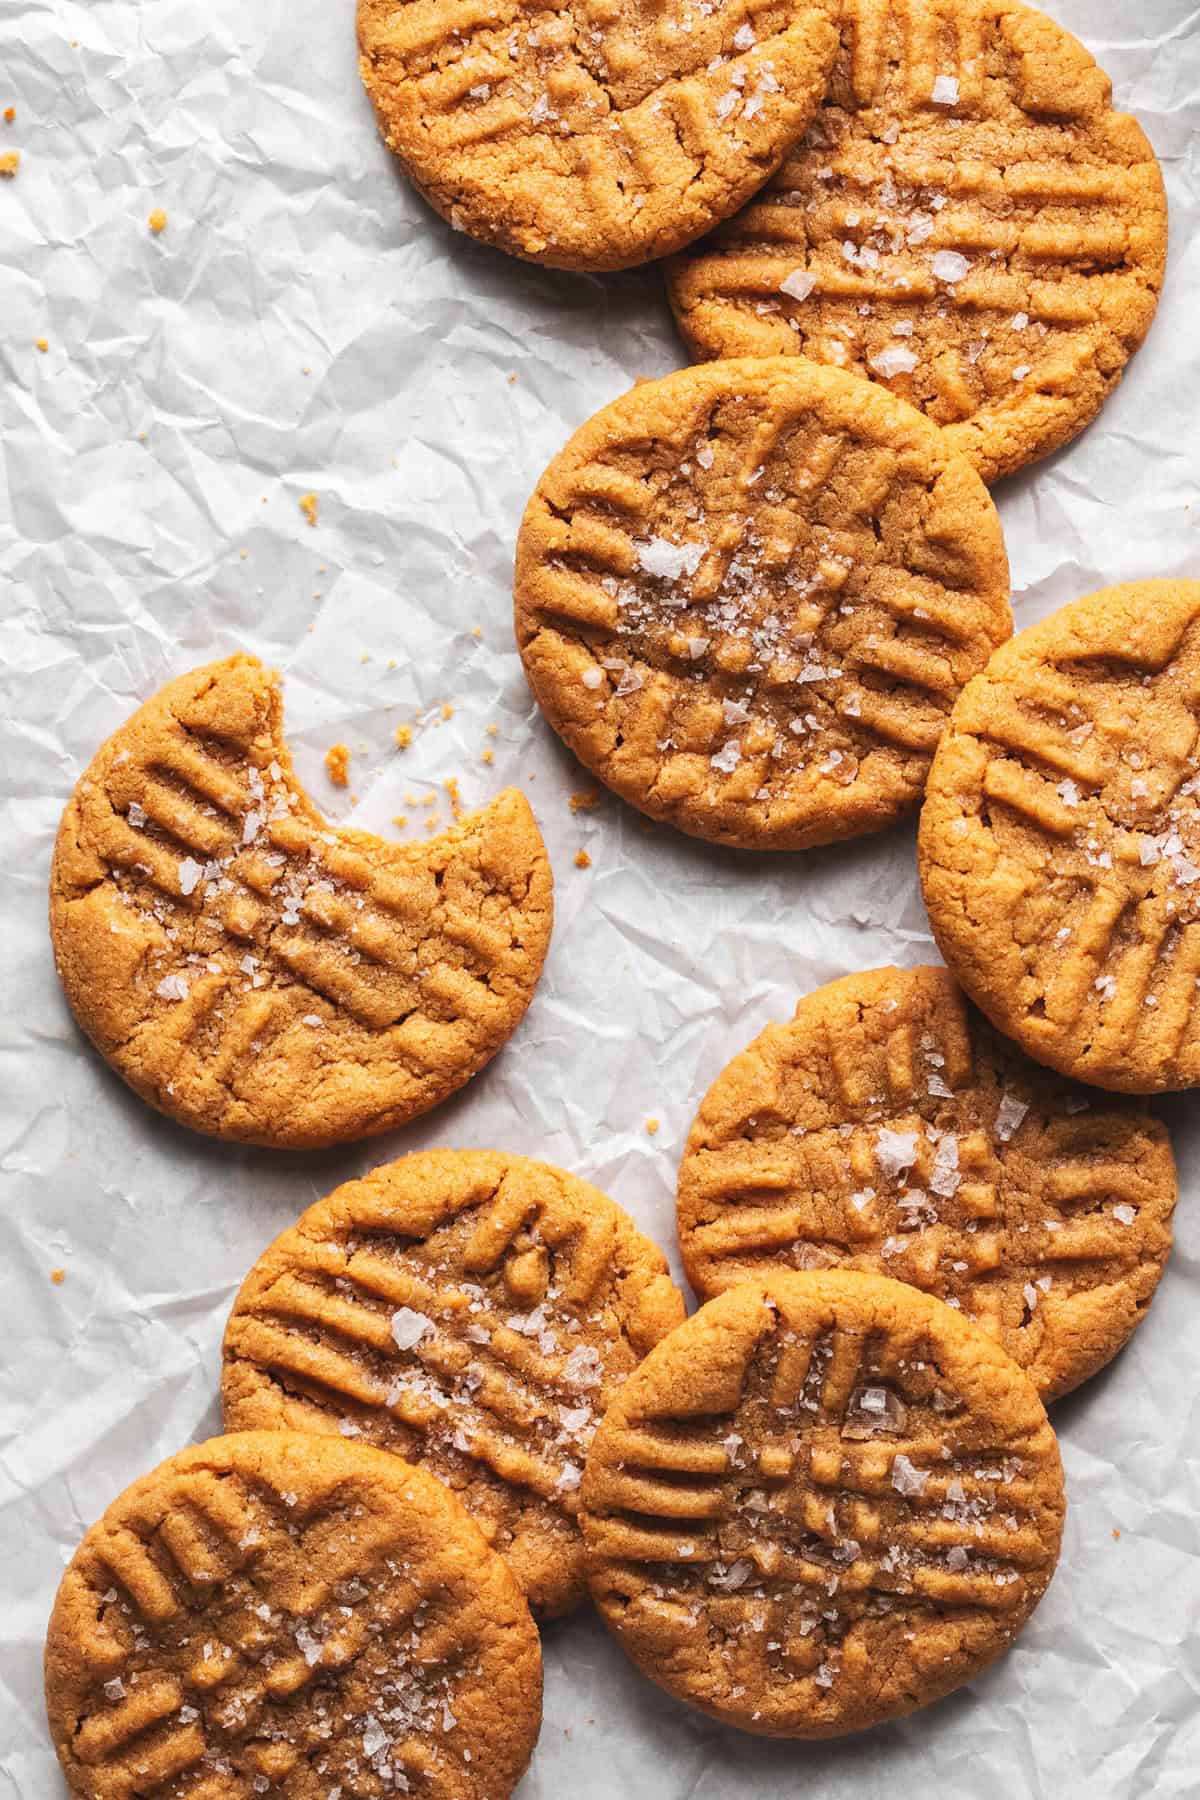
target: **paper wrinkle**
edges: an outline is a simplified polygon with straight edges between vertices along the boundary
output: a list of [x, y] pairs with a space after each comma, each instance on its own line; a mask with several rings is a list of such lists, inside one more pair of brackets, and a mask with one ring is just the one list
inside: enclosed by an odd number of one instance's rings
[[[915, 873], [913, 826], [806, 857], [736, 856], [647, 824], [613, 798], [574, 814], [567, 798], [595, 785], [546, 728], [531, 701], [512, 639], [510, 559], [523, 506], [546, 461], [596, 408], [683, 361], [655, 269], [598, 280], [521, 266], [451, 231], [407, 188], [378, 139], [358, 77], [349, 8], [311, 0], [0, 2], [5, 42], [0, 102], [18, 108], [4, 141], [24, 154], [17, 180], [0, 185], [0, 536], [5, 962], [0, 1008], [0, 1300], [8, 1350], [0, 1377], [0, 1800], [64, 1796], [41, 1713], [41, 1640], [57, 1577], [84, 1529], [129, 1481], [190, 1440], [218, 1429], [219, 1338], [236, 1288], [258, 1252], [310, 1202], [386, 1158], [432, 1145], [493, 1146], [541, 1156], [597, 1181], [665, 1245], [676, 1271], [673, 1177], [695, 1106], [726, 1061], [812, 987], [851, 970], [934, 958]], [[472, 807], [514, 782], [530, 795], [555, 865], [557, 925], [545, 978], [511, 1045], [465, 1091], [412, 1129], [340, 1151], [294, 1157], [206, 1142], [149, 1111], [82, 1044], [54, 978], [45, 924], [46, 874], [62, 803], [97, 744], [170, 676], [243, 647], [284, 668], [287, 730], [301, 777], [331, 817], [391, 835], [394, 816], [449, 823], [448, 778]], [[1182, 1174], [1177, 1250], [1149, 1319], [1115, 1366], [1056, 1408], [1071, 1501], [1063, 1566], [1015, 1652], [933, 1712], [837, 1745], [773, 1745], [717, 1727], [643, 1681], [588, 1612], [546, 1631], [546, 1729], [520, 1800], [747, 1800], [768, 1791], [819, 1800], [902, 1800], [919, 1793], [1124, 1799], [1194, 1795], [1200, 1756], [1200, 1336], [1197, 1109], [1186, 1097], [1166, 1103]], [[1172, 204], [1172, 259], [1158, 324], [1102, 418], [1078, 443], [999, 489], [1019, 626], [1108, 581], [1200, 572], [1195, 440], [1200, 401], [1195, 295], [1200, 289], [1200, 11], [1187, 0], [1054, 0], [1053, 12], [1092, 48], [1162, 156]], [[352, 749], [349, 790], [329, 787], [323, 753], [339, 739]], [[319, 496], [315, 530], [298, 509], [306, 492]], [[405, 752], [392, 733], [423, 715]]]

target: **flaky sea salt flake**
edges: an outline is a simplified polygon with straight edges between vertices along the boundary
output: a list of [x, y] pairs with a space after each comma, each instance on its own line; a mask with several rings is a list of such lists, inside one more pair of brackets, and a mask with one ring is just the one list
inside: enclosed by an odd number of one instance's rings
[[391, 1332], [397, 1347], [402, 1350], [412, 1349], [434, 1330], [433, 1322], [425, 1315], [407, 1307], [402, 1306], [393, 1313], [391, 1319]]

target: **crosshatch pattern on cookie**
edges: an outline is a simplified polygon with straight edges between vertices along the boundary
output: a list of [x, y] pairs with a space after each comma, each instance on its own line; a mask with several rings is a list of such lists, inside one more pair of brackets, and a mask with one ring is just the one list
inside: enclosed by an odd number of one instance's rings
[[678, 248], [727, 216], [755, 191], [804, 129], [819, 105], [837, 45], [833, 0], [732, 0], [720, 7], [640, 0], [571, 0], [557, 8], [531, 0], [506, 0], [484, 7], [467, 0], [358, 0], [362, 76], [386, 142], [427, 197], [452, 224], [520, 256], [557, 266], [596, 269], [626, 267]]
[[708, 1303], [651, 1355], [611, 1406], [588, 1459], [582, 1513], [593, 1596], [610, 1627], [644, 1672], [682, 1698], [743, 1729], [782, 1736], [828, 1736], [901, 1715], [966, 1681], [1008, 1646], [1047, 1586], [1057, 1558], [1063, 1511], [1061, 1468], [1055, 1441], [1032, 1386], [997, 1347], [937, 1301], [873, 1275], [781, 1275], [742, 1286]]
[[552, 914], [551, 875], [538, 829], [523, 795], [512, 789], [438, 838], [405, 847], [328, 825], [298, 787], [284, 742], [279, 684], [254, 658], [239, 656], [172, 681], [103, 746], [77, 788], [60, 828], [51, 883], [51, 922], [57, 962], [72, 1008], [101, 1051], [144, 1098], [191, 1126], [223, 1136], [297, 1147], [336, 1142], [401, 1124], [453, 1092], [501, 1046], [525, 1011], [545, 958]]
[[492, 1152], [435, 1152], [413, 1156], [346, 1185], [311, 1209], [265, 1253], [242, 1286], [225, 1339], [223, 1391], [226, 1427], [280, 1426], [345, 1434], [420, 1461], [458, 1493], [542, 1616], [560, 1613], [583, 1597], [582, 1547], [574, 1521], [583, 1460], [609, 1397], [651, 1347], [684, 1318], [684, 1308], [660, 1250], [599, 1190], [545, 1164]]
[[1200, 583], [1160, 581], [1111, 589], [1074, 603], [1020, 635], [963, 694], [934, 769], [920, 836], [921, 880], [938, 945], [973, 999], [1036, 1059], [1089, 1082], [1121, 1091], [1145, 1092], [1200, 1084], [1200, 803]]
[[442, 1487], [429, 1476], [370, 1450], [283, 1434], [253, 1433], [217, 1440], [182, 1453], [130, 1488], [88, 1533], [63, 1579], [47, 1639], [47, 1703], [54, 1740], [73, 1791], [94, 1800], [151, 1793], [163, 1800], [214, 1800], [263, 1794], [419, 1795], [435, 1800], [493, 1800], [510, 1792], [531, 1753], [540, 1718], [541, 1666], [536, 1630], [511, 1576]]
[[516, 628], [527, 674], [552, 724], [593, 772], [634, 805], [695, 834], [745, 846], [797, 848], [876, 829], [915, 804], [956, 693], [1010, 631], [1005, 550], [998, 519], [980, 480], [914, 409], [838, 371], [778, 358], [711, 364], [642, 385], [587, 423], [546, 471], [526, 511], [517, 549]]
[[772, 181], [741, 214], [674, 265], [671, 298], [685, 337], [696, 356], [801, 353], [886, 383], [928, 413], [990, 481], [1066, 442], [1094, 416], [1151, 325], [1163, 279], [1167, 228], [1163, 182], [1151, 148], [1136, 121], [1111, 109], [1111, 84], [1082, 46], [1044, 15], [1006, 0], [847, 0], [839, 55], [826, 104]]
[[719, 1076], [699, 1109], [679, 1171], [679, 1234], [689, 1280], [705, 1296], [782, 1268], [845, 1267], [890, 1275], [936, 1295], [981, 1326], [1026, 1370], [1045, 1399], [1057, 1398], [1091, 1375], [1120, 1349], [1150, 1304], [1169, 1253], [1177, 1181], [1166, 1129], [1143, 1110], [1050, 1077], [998, 1037], [964, 999], [947, 970], [879, 970], [838, 981], [802, 1000], [791, 1023], [770, 1027]]

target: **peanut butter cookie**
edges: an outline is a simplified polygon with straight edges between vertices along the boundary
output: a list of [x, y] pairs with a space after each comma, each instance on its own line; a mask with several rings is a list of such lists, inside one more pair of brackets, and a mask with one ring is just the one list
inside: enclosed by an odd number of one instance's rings
[[545, 472], [525, 513], [516, 558], [516, 631], [528, 678], [549, 721], [592, 772], [635, 806], [694, 835], [745, 848], [796, 850], [890, 825], [919, 800], [933, 750], [959, 689], [1010, 631], [1007, 564], [999, 521], [980, 478], [915, 409], [855, 377], [798, 360], [773, 358], [710, 363], [641, 385], [583, 425]]
[[654, 1350], [610, 1405], [587, 1460], [581, 1512], [593, 1596], [608, 1626], [642, 1671], [677, 1697], [742, 1730], [779, 1737], [828, 1738], [904, 1715], [972, 1679], [1009, 1646], [1050, 1583], [1059, 1551], [1064, 1502], [1058, 1447], [1032, 1383], [991, 1339], [940, 1301], [895, 1281], [865, 1274], [821, 1272], [749, 1281], [709, 1302]]
[[678, 1180], [679, 1235], [689, 1279], [704, 1297], [783, 1267], [842, 1267], [890, 1275], [932, 1293], [982, 1326], [1028, 1374], [1047, 1402], [1071, 1390], [1117, 1354], [1150, 1305], [1170, 1250], [1177, 1181], [1167, 1131], [1138, 1104], [1097, 1096], [1050, 1076], [991, 1030], [943, 968], [881, 969], [833, 982], [802, 999], [790, 1024], [771, 1026], [726, 1067], [706, 1095], [690, 1133]]
[[939, 948], [969, 995], [1001, 1030], [1042, 1063], [1100, 1087], [1138, 1094], [1200, 1085], [1200, 744], [1200, 581], [1148, 581], [1102, 591], [1065, 607], [1017, 636], [962, 693], [934, 768], [918, 841], [922, 887]]
[[425, 197], [453, 225], [521, 257], [562, 268], [597, 270], [628, 267], [682, 247], [736, 210], [771, 174], [820, 104], [837, 45], [836, 0], [736, 0], [720, 7], [686, 0], [572, 0], [556, 10], [521, 0], [480, 7], [455, 0], [358, 0], [361, 74], [386, 142]]
[[1048, 17], [1013, 0], [846, 0], [840, 49], [825, 106], [771, 183], [739, 216], [675, 265], [668, 282], [681, 330], [696, 357], [792, 352], [845, 367], [887, 384], [933, 418], [990, 482], [1067, 443], [1095, 416], [1150, 328], [1161, 288], [1168, 240], [1165, 193], [1155, 155], [1136, 121], [1111, 109], [1111, 83], [1081, 44]]
[[122, 1800], [151, 1793], [169, 1800], [248, 1800], [259, 1793], [290, 1800], [413, 1793], [435, 1800], [505, 1800], [533, 1753], [541, 1718], [541, 1654], [536, 1629], [512, 1576], [453, 1497], [433, 1478], [371, 1448], [297, 1434], [256, 1432], [215, 1439], [174, 1456], [126, 1490], [88, 1532], [62, 1579], [46, 1642], [46, 1696], [53, 1741], [72, 1792], [86, 1800]]
[[283, 739], [280, 684], [255, 658], [237, 655], [169, 682], [101, 747], [65, 808], [51, 872], [50, 923], [57, 968], [76, 1018], [104, 1057], [144, 1099], [183, 1124], [222, 1137], [296, 1149], [334, 1144], [401, 1125], [458, 1089], [501, 1047], [524, 1014], [541, 971], [552, 925], [552, 879], [541, 836], [524, 796], [511, 789], [436, 839], [405, 847], [326, 823], [297, 783]]
[[684, 1307], [661, 1252], [599, 1189], [548, 1165], [496, 1152], [439, 1151], [408, 1157], [343, 1186], [310, 1209], [264, 1253], [241, 1288], [225, 1336], [223, 1392], [226, 1427], [290, 1428], [348, 1435], [422, 1462], [462, 1499], [542, 1617], [564, 1612], [585, 1594], [582, 1545], [575, 1522], [582, 1461], [609, 1397], [651, 1347], [684, 1318]]

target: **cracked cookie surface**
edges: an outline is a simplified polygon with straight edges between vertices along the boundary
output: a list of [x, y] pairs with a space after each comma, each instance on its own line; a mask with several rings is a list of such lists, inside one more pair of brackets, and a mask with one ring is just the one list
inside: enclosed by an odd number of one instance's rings
[[327, 823], [297, 783], [283, 736], [279, 681], [251, 656], [234, 656], [169, 682], [101, 747], [76, 787], [60, 825], [50, 882], [50, 926], [58, 973], [78, 1022], [109, 1063], [143, 1098], [184, 1125], [221, 1137], [296, 1149], [334, 1144], [400, 1126], [454, 1092], [500, 1048], [522, 1018], [542, 969], [552, 922], [552, 879], [540, 833], [523, 794], [511, 789], [437, 838], [404, 847]]
[[163, 1800], [246, 1800], [259, 1793], [287, 1800], [373, 1800], [402, 1793], [434, 1800], [505, 1800], [528, 1764], [540, 1727], [542, 1670], [538, 1634], [514, 1579], [452, 1496], [432, 1477], [374, 1449], [292, 1433], [250, 1432], [215, 1439], [175, 1455], [128, 1488], [87, 1533], [63, 1576], [48, 1629], [45, 1660], [47, 1708], [54, 1744], [71, 1790], [85, 1800], [116, 1800], [152, 1792]]
[[685, 1310], [661, 1252], [600, 1190], [552, 1166], [497, 1151], [431, 1151], [386, 1165], [315, 1204], [262, 1255], [239, 1292], [225, 1335], [222, 1391], [226, 1428], [271, 1427], [346, 1434], [422, 1464], [455, 1491], [510, 1567], [540, 1617], [563, 1613], [585, 1595], [582, 1546], [575, 1520], [582, 1463], [609, 1398], [648, 1350], [682, 1319]]
[[835, 0], [735, 0], [718, 7], [681, 0], [567, 0], [557, 6], [510, 0], [483, 7], [470, 0], [358, 0], [360, 71], [386, 143], [420, 191], [451, 224], [520, 257], [558, 267], [597, 270], [627, 267], [678, 249], [736, 210], [768, 177], [818, 108], [837, 45]]
[[678, 1192], [679, 1236], [689, 1280], [702, 1297], [781, 1268], [841, 1267], [889, 1275], [942, 1298], [988, 1332], [1028, 1374], [1046, 1401], [1068, 1392], [1115, 1356], [1145, 1315], [1170, 1252], [1177, 1179], [1167, 1130], [1140, 1105], [1114, 1099], [1052, 1077], [994, 1032], [943, 968], [881, 969], [845, 977], [805, 996], [788, 1024], [770, 1026], [718, 1076], [698, 1110], [681, 1163]]
[[640, 385], [582, 426], [545, 471], [525, 512], [516, 557], [515, 625], [526, 673], [546, 717], [584, 764], [630, 804], [693, 835], [744, 848], [798, 850], [889, 825], [918, 802], [933, 752], [958, 691], [1010, 631], [1007, 563], [999, 520], [981, 479], [921, 414], [871, 383], [797, 359], [768, 358], [709, 363]]
[[1095, 416], [1149, 330], [1161, 291], [1167, 248], [1167, 204], [1158, 163], [1138, 123], [1111, 108], [1111, 83], [1084, 48], [1052, 20], [1014, 0], [846, 0], [840, 49], [825, 105], [773, 179], [742, 213], [678, 260], [669, 274], [670, 297], [685, 339], [696, 357], [790, 352], [845, 367], [890, 387], [929, 414], [988, 481], [1010, 473], [1069, 441]]
[[589, 1455], [581, 1498], [592, 1595], [611, 1631], [642, 1671], [677, 1697], [740, 1729], [778, 1737], [827, 1738], [902, 1716], [968, 1682], [1009, 1646], [1050, 1583], [1059, 1551], [1065, 1499], [1057, 1444], [1033, 1385], [996, 1344], [943, 1303], [895, 1281], [849, 1272], [821, 1272], [749, 1281], [710, 1301], [652, 1352], [611, 1404]]
[[1162, 580], [1112, 588], [1072, 603], [1018, 635], [963, 692], [932, 769], [917, 842], [922, 888], [938, 947], [967, 992], [999, 1029], [1039, 1061], [1075, 1078], [1114, 1091], [1146, 1093], [1200, 1086], [1200, 582]]

